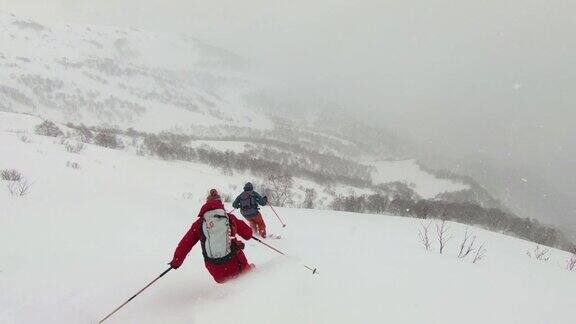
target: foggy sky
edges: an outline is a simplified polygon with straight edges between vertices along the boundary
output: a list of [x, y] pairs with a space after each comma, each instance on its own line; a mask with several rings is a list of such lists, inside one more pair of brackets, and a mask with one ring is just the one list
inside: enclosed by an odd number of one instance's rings
[[102, 0], [0, 0], [0, 9], [46, 22], [68, 21], [101, 25], [113, 25], [187, 34], [214, 45], [226, 48], [249, 59], [257, 70], [259, 78], [271, 88], [280, 89], [288, 96], [310, 98], [310, 102], [332, 102], [356, 112], [363, 117], [400, 130], [449, 154], [473, 160], [485, 160], [528, 169], [541, 175], [572, 197], [576, 197], [576, 132], [574, 128], [576, 101], [576, 2], [572, 0], [505, 0], [465, 1], [457, 0], [419, 1], [401, 0], [327, 1], [214, 0], [210, 1], [188, 0], [167, 1], [157, 0], [122, 1]]

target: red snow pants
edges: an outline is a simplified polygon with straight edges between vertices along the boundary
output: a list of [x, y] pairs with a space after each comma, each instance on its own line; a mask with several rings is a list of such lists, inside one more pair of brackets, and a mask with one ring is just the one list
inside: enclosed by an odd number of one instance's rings
[[258, 233], [262, 238], [266, 238], [266, 226], [263, 219], [262, 215], [259, 213], [254, 216], [250, 217], [248, 220], [252, 229], [254, 233]]
[[235, 256], [228, 261], [222, 264], [215, 264], [205, 259], [205, 266], [214, 279], [218, 283], [223, 283], [229, 280], [237, 277], [241, 274], [250, 271], [254, 266], [253, 264], [249, 264], [242, 250], [239, 250]]

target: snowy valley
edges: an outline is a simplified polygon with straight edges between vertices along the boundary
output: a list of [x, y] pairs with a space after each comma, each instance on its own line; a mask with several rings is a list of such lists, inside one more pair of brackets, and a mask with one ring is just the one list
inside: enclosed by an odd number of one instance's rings
[[[49, 26], [0, 11], [0, 262], [0, 323], [95, 323], [165, 269], [181, 236], [190, 228], [210, 188], [218, 188], [228, 209], [246, 181], [253, 181], [260, 192], [267, 194], [287, 225], [284, 229], [267, 206], [262, 210], [270, 232], [282, 238], [265, 240], [289, 255], [281, 256], [251, 239], [244, 252], [257, 269], [225, 285], [215, 284], [204, 268], [200, 246], [196, 246], [182, 268], [173, 270], [106, 323], [226, 323], [234, 316], [234, 323], [530, 323], [570, 323], [576, 282], [576, 254], [568, 252], [573, 244], [560, 230], [514, 213], [472, 178], [426, 167], [393, 133], [357, 122], [351, 117], [319, 113], [310, 117], [267, 109], [259, 89], [244, 76], [248, 63], [239, 56], [188, 37], [154, 33], [133, 29], [65, 24]], [[302, 265], [318, 268], [314, 275]]]

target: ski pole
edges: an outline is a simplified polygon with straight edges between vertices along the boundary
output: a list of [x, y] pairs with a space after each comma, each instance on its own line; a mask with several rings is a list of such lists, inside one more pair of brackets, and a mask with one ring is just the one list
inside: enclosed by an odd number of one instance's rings
[[229, 214], [230, 214], [236, 210], [236, 208], [235, 208], [230, 211], [226, 213]]
[[118, 307], [112, 312], [104, 318], [97, 323], [101, 324], [102, 323], [114, 314], [124, 306], [149, 287], [162, 277], [172, 269], [172, 267], [170, 267], [162, 273], [156, 278], [151, 282], [148, 284], [134, 295], [131, 297], [121, 305]]
[[286, 225], [282, 220], [274, 209], [271, 204], [268, 204], [268, 205], [274, 213], [279, 220], [282, 225], [282, 227], [286, 227]]
[[[252, 236], [253, 239], [264, 245], [278, 253], [286, 257], [289, 257], [285, 253], [270, 245], [261, 240], [256, 237]], [[304, 264], [302, 264], [304, 267], [313, 272], [311, 273], [314, 274], [318, 274], [317, 268], [313, 268], [308, 266]]]

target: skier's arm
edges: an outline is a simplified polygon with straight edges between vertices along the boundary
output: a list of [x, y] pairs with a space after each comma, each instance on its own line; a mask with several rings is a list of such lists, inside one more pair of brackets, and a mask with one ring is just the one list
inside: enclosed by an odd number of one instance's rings
[[232, 205], [234, 207], [232, 208], [238, 209], [240, 206], [240, 196], [241, 195], [237, 196]]
[[208, 210], [210, 208], [205, 205], [203, 205], [200, 210], [198, 216], [200, 219]]
[[235, 228], [236, 230], [236, 234], [240, 235], [244, 240], [248, 240], [252, 238], [253, 232], [252, 233], [252, 228], [243, 221], [238, 219], [233, 215], [230, 214], [230, 218], [234, 221]]
[[192, 226], [179, 243], [174, 253], [173, 259], [170, 263], [171, 267], [175, 269], [181, 266], [189, 252], [190, 252], [193, 246], [197, 243], [200, 238], [201, 223], [201, 219], [198, 219]]
[[254, 197], [256, 201], [259, 205], [263, 206], [267, 205], [267, 197], [263, 197], [259, 194], [256, 192], [254, 192]]

